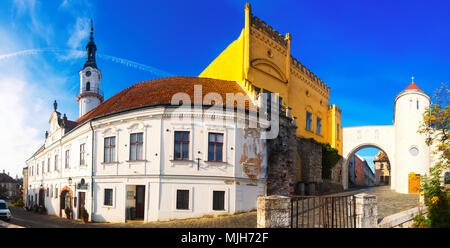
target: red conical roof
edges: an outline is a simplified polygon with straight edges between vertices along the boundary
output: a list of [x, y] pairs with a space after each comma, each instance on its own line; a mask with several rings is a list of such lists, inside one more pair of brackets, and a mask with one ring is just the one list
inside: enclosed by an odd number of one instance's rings
[[413, 82], [406, 88], [405, 89], [405, 90], [412, 89], [421, 90], [422, 91], [422, 89], [421, 89]]

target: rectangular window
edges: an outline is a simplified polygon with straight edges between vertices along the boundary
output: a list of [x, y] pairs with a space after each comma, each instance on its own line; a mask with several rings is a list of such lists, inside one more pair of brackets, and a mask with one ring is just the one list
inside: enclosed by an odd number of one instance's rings
[[113, 162], [115, 159], [115, 137], [109, 137], [104, 139], [104, 162]]
[[65, 168], [70, 168], [70, 150], [66, 150], [65, 153]]
[[130, 160], [143, 160], [143, 155], [142, 157], [143, 151], [143, 133], [133, 133], [135, 134], [130, 134]]
[[187, 131], [177, 131], [175, 132], [174, 145], [174, 160], [188, 160], [189, 158], [189, 132]]
[[113, 189], [104, 189], [104, 205], [107, 206], [112, 206], [113, 204]]
[[189, 190], [177, 190], [177, 195], [176, 208], [179, 209], [185, 209], [185, 210], [189, 209]]
[[323, 134], [321, 132], [322, 122], [320, 118], [317, 118], [317, 134], [321, 134], [319, 135]]
[[54, 166], [54, 170], [57, 171], [58, 171], [58, 155], [55, 155]]
[[310, 112], [306, 112], [306, 129], [310, 131], [312, 131], [312, 114]]
[[45, 161], [42, 161], [42, 175], [44, 175], [45, 171]]
[[50, 172], [51, 165], [50, 161], [50, 157], [48, 158], [47, 167], [47, 172]]
[[213, 210], [225, 210], [225, 191], [213, 191]]
[[55, 198], [58, 198], [58, 192], [59, 194], [58, 189], [57, 187], [55, 190], [55, 196], [54, 194]]
[[208, 160], [211, 161], [223, 161], [223, 156], [222, 158], [223, 150], [223, 134], [217, 133], [209, 133], [208, 142]]
[[85, 144], [81, 144], [80, 147], [80, 165], [85, 165]]

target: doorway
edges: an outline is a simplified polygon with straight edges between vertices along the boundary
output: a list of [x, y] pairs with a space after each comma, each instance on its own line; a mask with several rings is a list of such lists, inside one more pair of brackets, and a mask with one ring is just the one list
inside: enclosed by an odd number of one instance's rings
[[145, 210], [145, 185], [126, 185], [126, 220], [144, 220]]
[[39, 206], [45, 206], [45, 191], [44, 189], [40, 189], [39, 192], [39, 203], [38, 201]]
[[139, 220], [143, 220], [144, 218], [145, 200], [145, 186], [143, 185], [136, 185], [136, 219]]
[[82, 215], [83, 211], [85, 208], [85, 192], [79, 192], [78, 199], [78, 219], [82, 219]]

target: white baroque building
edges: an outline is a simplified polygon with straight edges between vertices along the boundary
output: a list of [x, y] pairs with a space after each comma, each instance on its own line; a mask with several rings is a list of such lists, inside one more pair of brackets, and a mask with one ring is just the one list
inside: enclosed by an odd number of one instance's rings
[[[87, 60], [80, 74], [80, 94], [77, 98], [80, 108], [80, 117], [74, 121], [67, 120], [66, 116], [58, 112], [56, 101], [51, 115], [44, 145], [26, 161], [29, 177], [29, 187], [27, 191], [27, 205], [44, 205], [48, 214], [64, 217], [66, 207], [72, 208], [72, 218], [79, 219], [83, 208], [88, 211], [92, 222], [124, 222], [133, 218], [144, 222], [201, 216], [205, 214], [221, 214], [256, 209], [256, 196], [265, 194], [265, 174], [267, 163], [265, 140], [260, 139], [258, 129], [243, 128], [239, 123], [255, 122], [248, 115], [253, 102], [249, 99], [243, 111], [237, 111], [232, 114], [221, 111], [204, 111], [214, 97], [222, 97], [225, 104], [226, 93], [240, 94], [248, 98], [247, 93], [237, 82], [195, 77], [171, 77], [138, 83], [120, 92], [103, 102], [100, 86], [101, 75], [95, 63], [95, 53], [96, 49], [91, 29], [91, 38], [87, 48]], [[180, 100], [191, 100], [197, 108], [183, 108], [183, 118], [174, 118], [172, 113], [179, 113], [179, 106], [171, 104], [175, 92], [184, 92]], [[193, 88], [201, 86], [200, 94]]]
[[409, 193], [409, 184], [412, 183], [409, 179], [410, 173], [423, 175], [427, 173], [429, 168], [432, 163], [429, 146], [425, 142], [427, 136], [418, 133], [420, 123], [423, 119], [423, 114], [426, 108], [430, 105], [431, 101], [430, 97], [413, 82], [397, 95], [394, 102], [394, 125], [378, 126], [367, 126], [343, 127], [343, 157], [347, 159], [346, 166], [344, 166], [343, 174], [344, 190], [348, 187], [348, 167], [348, 161], [357, 151], [366, 147], [374, 147], [383, 151], [387, 156], [389, 160], [391, 168], [391, 188], [397, 192], [402, 193]]

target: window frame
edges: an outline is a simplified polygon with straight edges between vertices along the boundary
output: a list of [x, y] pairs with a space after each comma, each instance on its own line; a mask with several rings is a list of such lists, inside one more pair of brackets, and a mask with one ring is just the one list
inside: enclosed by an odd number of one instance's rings
[[[312, 131], [312, 113], [308, 111], [306, 111], [306, 130], [311, 131]], [[309, 117], [311, 118], [308, 118]]]
[[[213, 189], [211, 195], [212, 193], [212, 199], [211, 203], [212, 203], [211, 207], [212, 211], [220, 212], [224, 212], [227, 211], [227, 190], [223, 189]], [[214, 203], [215, 197], [214, 199], [215, 192], [223, 192], [223, 200], [222, 205], [223, 203], [223, 209], [215, 209], [215, 205]]]
[[[116, 144], [116, 136], [107, 136], [109, 137], [104, 137], [104, 141], [103, 143], [104, 147], [103, 152], [103, 162], [106, 163], [115, 163], [116, 158], [116, 150], [115, 152]], [[107, 156], [107, 149], [109, 149], [108, 156], [109, 160], [108, 161], [106, 160]], [[106, 144], [106, 140], [110, 140], [108, 147]], [[114, 145], [111, 145], [111, 140], [113, 139], [114, 141]], [[113, 152], [110, 151], [115, 151]]]
[[[182, 161], [188, 161], [190, 157], [190, 141], [191, 135], [190, 131], [180, 130], [181, 131], [174, 131], [174, 136], [173, 141], [174, 139], [173, 156], [173, 160]], [[183, 155], [183, 145], [187, 143], [188, 151], [186, 159]], [[175, 148], [176, 150], [177, 145], [180, 145], [180, 157], [176, 157], [176, 153]], [[180, 133], [181, 135], [181, 140], [176, 140], [177, 133]], [[185, 133], [189, 134], [188, 135], [188, 137], [187, 141], [183, 139]]]
[[[207, 135], [208, 140], [207, 153], [207, 161], [214, 162], [224, 162], [224, 135], [225, 137], [224, 133], [214, 132], [208, 132], [208, 137]], [[214, 144], [214, 159], [210, 159], [209, 155], [210, 153], [210, 145], [211, 143]], [[217, 144], [220, 144], [222, 148], [221, 149], [221, 160], [217, 160]], [[222, 137], [222, 141], [220, 142], [217, 141], [217, 135], [221, 135]], [[210, 141], [210, 136], [211, 134], [215, 136], [214, 141]]]
[[[144, 137], [143, 132], [138, 132], [136, 133], [130, 133], [130, 141], [129, 156], [129, 160], [132, 161], [140, 161], [144, 160], [144, 156], [143, 158], [144, 152]], [[135, 146], [135, 157], [136, 158], [132, 159], [132, 154], [131, 149], [132, 151], [132, 146]], [[139, 155], [138, 151], [139, 144], [141, 147], [141, 151], [140, 158], [137, 156]], [[132, 137], [134, 134], [136, 138], [134, 142], [132, 141]], [[141, 135], [141, 140], [143, 141], [139, 141], [139, 135]]]
[[[103, 207], [111, 208], [114, 207], [114, 199], [115, 201], [114, 192], [114, 188], [110, 187], [107, 187], [103, 189]], [[106, 193], [107, 190], [110, 190], [111, 191], [110, 200], [111, 205], [107, 205], [106, 198], [107, 194]]]
[[80, 166], [85, 166], [86, 164], [86, 158], [85, 160], [86, 151], [85, 149], [86, 143], [82, 143], [81, 145], [80, 143]]
[[[192, 190], [187, 188], [177, 188], [175, 191], [175, 202], [174, 206], [176, 211], [191, 211], [192, 209]], [[187, 208], [178, 208], [178, 191], [187, 191], [188, 194], [186, 199], [188, 200], [187, 204]]]
[[318, 117], [317, 116], [316, 123], [316, 130], [317, 134], [322, 135], [322, 119]]
[[57, 171], [58, 171], [58, 154], [55, 154], [54, 159], [54, 170]]
[[70, 149], [67, 149], [65, 152], [65, 169], [70, 169]]

